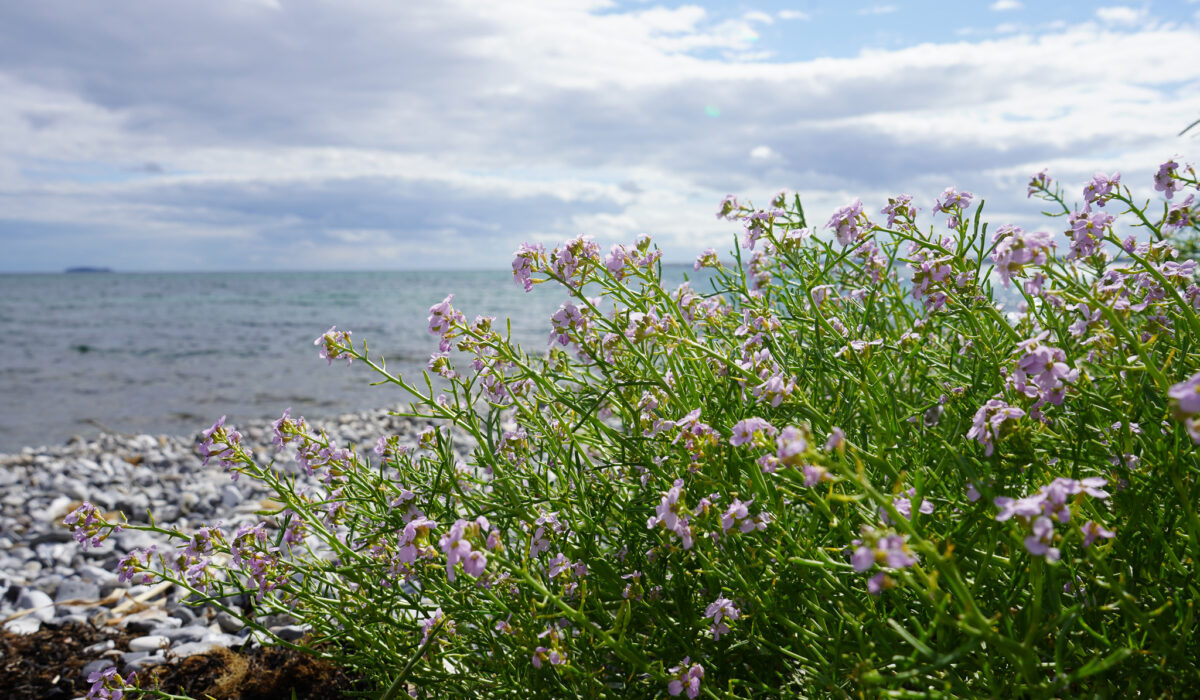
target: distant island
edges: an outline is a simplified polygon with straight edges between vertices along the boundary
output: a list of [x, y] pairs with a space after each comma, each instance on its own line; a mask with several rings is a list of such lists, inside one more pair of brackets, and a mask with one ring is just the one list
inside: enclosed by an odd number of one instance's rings
[[104, 267], [78, 266], [80, 267], [71, 267], [66, 269], [64, 273], [111, 273], [114, 271], [110, 268]]

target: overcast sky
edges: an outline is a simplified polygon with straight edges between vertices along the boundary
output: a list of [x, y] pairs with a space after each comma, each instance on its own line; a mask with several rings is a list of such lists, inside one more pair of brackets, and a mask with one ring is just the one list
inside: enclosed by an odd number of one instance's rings
[[763, 203], [783, 187], [799, 193], [815, 223], [857, 196], [875, 213], [891, 194], [913, 193], [927, 218], [937, 195], [951, 184], [986, 198], [992, 222], [1045, 225], [1023, 190], [1030, 175], [1046, 167], [1076, 195], [1093, 172], [1118, 170], [1148, 195], [1156, 165], [1172, 156], [1199, 164], [1200, 126], [1181, 138], [1177, 133], [1200, 116], [1200, 1], [1111, 4], [1088, 2], [803, 1], [680, 4], [599, 0], [412, 1], [408, 0], [39, 0], [0, 4], [0, 271], [52, 271], [75, 265], [102, 265], [124, 270], [504, 268], [520, 241], [556, 242], [583, 232], [606, 245], [650, 233], [673, 261], [689, 261], [705, 246], [727, 249], [739, 227], [713, 215], [728, 192]]

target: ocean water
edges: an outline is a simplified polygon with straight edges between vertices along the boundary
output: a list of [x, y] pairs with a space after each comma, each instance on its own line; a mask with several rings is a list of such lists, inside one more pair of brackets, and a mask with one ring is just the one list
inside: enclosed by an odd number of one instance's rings
[[[511, 318], [513, 335], [531, 353], [547, 348], [551, 316], [566, 296], [545, 284], [526, 294], [504, 271], [370, 272], [26, 274], [0, 276], [0, 336], [7, 339], [0, 361], [0, 452], [17, 452], [21, 447], [60, 444], [72, 436], [95, 434], [102, 429], [131, 433], [191, 434], [227, 414], [229, 422], [276, 417], [287, 408], [311, 421], [345, 412], [396, 405], [409, 399], [396, 387], [368, 385], [377, 375], [361, 364], [319, 360], [313, 341], [333, 325], [352, 331], [354, 340], [367, 339], [373, 356], [384, 354], [389, 370], [417, 378], [438, 343], [426, 330], [429, 307], [454, 292], [454, 306], [468, 316], [495, 315], [499, 329]], [[667, 265], [664, 269], [664, 284], [678, 285], [691, 268]]]

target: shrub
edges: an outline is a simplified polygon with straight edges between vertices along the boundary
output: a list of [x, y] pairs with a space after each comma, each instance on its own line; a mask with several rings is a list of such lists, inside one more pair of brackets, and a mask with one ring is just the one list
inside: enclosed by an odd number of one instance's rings
[[[1052, 205], [1067, 239], [1006, 225], [990, 232], [972, 193], [947, 189], [933, 207], [936, 224], [922, 232], [912, 197], [892, 197], [874, 222], [857, 201], [833, 214], [825, 238], [808, 226], [798, 197], [779, 195], [763, 210], [726, 198], [718, 214], [745, 226], [730, 262], [706, 250], [695, 264], [708, 272], [708, 287], [664, 289], [658, 252], [647, 238], [603, 252], [584, 236], [551, 250], [524, 244], [513, 262], [514, 281], [526, 287], [557, 285], [571, 297], [553, 317], [549, 352], [524, 352], [491, 318], [466, 319], [449, 297], [430, 309], [429, 330], [440, 343], [421, 384], [387, 372], [384, 362], [334, 328], [316, 340], [323, 358], [364, 362], [413, 398], [411, 415], [430, 424], [415, 446], [382, 436], [372, 453], [340, 448], [286, 413], [277, 424], [277, 443], [325, 485], [303, 493], [280, 468], [256, 463], [220, 421], [205, 436], [208, 457], [274, 488], [281, 506], [258, 525], [227, 533], [214, 526], [180, 538], [179, 550], [127, 559], [126, 574], [172, 580], [213, 600], [248, 590], [257, 597], [256, 614], [289, 611], [313, 626], [306, 647], [371, 676], [385, 696], [709, 696], [1175, 694], [1200, 684], [1194, 621], [1200, 551], [1200, 323], [1195, 261], [1176, 259], [1171, 239], [1196, 235], [1195, 172], [1170, 162], [1154, 178], [1168, 202], [1138, 207], [1118, 175], [1094, 177], [1074, 208], [1043, 172], [1030, 182], [1028, 193]], [[82, 539], [102, 538], [113, 527], [84, 511], [70, 516]]]

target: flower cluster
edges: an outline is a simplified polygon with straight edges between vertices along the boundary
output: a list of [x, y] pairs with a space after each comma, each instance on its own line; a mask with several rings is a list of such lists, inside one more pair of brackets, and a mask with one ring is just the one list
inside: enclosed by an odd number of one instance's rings
[[960, 226], [962, 214], [970, 207], [973, 197], [971, 192], [959, 192], [955, 187], [948, 187], [943, 193], [941, 197], [937, 199], [933, 212], [937, 213], [942, 212], [949, 214], [946, 226], [951, 229], [956, 229]]
[[700, 683], [704, 676], [703, 667], [698, 663], [691, 663], [690, 657], [685, 657], [680, 664], [670, 669], [668, 673], [672, 678], [668, 684], [668, 693], [672, 696], [677, 696], [686, 691], [687, 698], [697, 698], [700, 691]]
[[881, 213], [887, 216], [887, 226], [894, 229], [898, 221], [904, 227], [910, 227], [915, 223], [917, 208], [912, 205], [912, 195], [902, 194], [888, 199], [888, 204], [882, 208]]
[[446, 558], [446, 574], [449, 581], [455, 581], [455, 566], [461, 562], [464, 573], [477, 578], [483, 575], [488, 561], [486, 552], [473, 548], [468, 538], [473, 532], [486, 531], [491, 527], [484, 516], [480, 516], [473, 523], [462, 519], [456, 520], [447, 533], [440, 538], [439, 543]]
[[825, 228], [834, 229], [838, 243], [844, 247], [852, 244], [868, 233], [872, 225], [863, 212], [863, 204], [858, 198], [848, 205], [836, 211], [827, 223]]
[[1083, 189], [1083, 196], [1087, 205], [1093, 204], [1103, 207], [1113, 195], [1114, 191], [1118, 191], [1121, 176], [1119, 171], [1110, 176], [1103, 173], [1096, 173], [1092, 179]]
[[516, 252], [512, 264], [514, 282], [523, 286], [525, 292], [532, 291], [533, 283], [532, 274], [537, 271], [544, 260], [545, 254], [544, 248], [539, 244], [522, 243]]
[[1011, 279], [1021, 272], [1025, 265], [1045, 265], [1055, 246], [1050, 233], [1044, 232], [1027, 233], [1021, 228], [1009, 224], [998, 228], [993, 240], [995, 244], [991, 257], [1005, 287], [1009, 286]]
[[119, 675], [115, 665], [101, 670], [94, 671], [88, 675], [87, 682], [92, 684], [85, 698], [87, 700], [123, 700], [127, 691], [137, 691], [136, 672], [131, 671], [125, 679]]
[[748, 510], [754, 499], [743, 502], [735, 497], [721, 517], [722, 532], [726, 532], [735, 528], [743, 534], [756, 530], [765, 530], [770, 522], [770, 514], [761, 512], [753, 517]]
[[978, 441], [985, 449], [985, 456], [991, 456], [995, 448], [995, 441], [1002, 437], [1006, 421], [1018, 419], [1026, 415], [1024, 410], [1011, 406], [999, 398], [994, 398], [989, 400], [977, 410], [974, 416], [972, 428], [967, 432], [966, 437]]
[[465, 316], [451, 305], [454, 295], [450, 294], [441, 302], [430, 307], [428, 321], [428, 331], [440, 338], [439, 347], [440, 352], [445, 353], [451, 349], [451, 340], [455, 335], [455, 325], [465, 325], [466, 321]]
[[315, 340], [313, 344], [320, 347], [318, 357], [327, 360], [330, 366], [335, 359], [345, 358], [348, 366], [354, 358], [345, 350], [353, 346], [350, 339], [351, 331], [336, 331], [336, 324]]
[[1068, 255], [1069, 259], [1081, 259], [1090, 257], [1100, 251], [1100, 245], [1116, 217], [1102, 211], [1094, 211], [1086, 207], [1083, 211], [1073, 211], [1069, 217], [1070, 230], [1066, 232], [1070, 240], [1070, 251]]
[[[852, 544], [853, 550], [850, 556], [851, 564], [857, 572], [864, 573], [876, 565], [892, 570], [898, 570], [910, 567], [918, 563], [918, 558], [909, 550], [906, 537], [889, 531], [880, 531], [865, 525], [861, 529], [862, 538], [853, 540]], [[888, 576], [886, 571], [881, 570], [869, 579], [867, 584], [869, 592], [874, 595], [894, 586], [894, 581]]]
[[[1079, 480], [1060, 477], [1040, 489], [1037, 493], [1017, 499], [998, 497], [993, 501], [1000, 511], [994, 518], [1002, 523], [1016, 516], [1031, 531], [1024, 541], [1026, 549], [1030, 554], [1043, 557], [1050, 561], [1057, 561], [1061, 555], [1060, 549], [1051, 545], [1056, 543], [1055, 522], [1066, 523], [1071, 519], [1071, 501], [1077, 502], [1085, 496], [1101, 500], [1107, 499], [1109, 495], [1103, 488], [1107, 483], [1103, 477], [1090, 477]], [[1115, 534], [1090, 521], [1083, 526], [1085, 548], [1089, 546], [1098, 538], [1113, 538]]]
[[[223, 468], [232, 469], [236, 465], [239, 455], [242, 436], [240, 432], [224, 427], [226, 416], [222, 416], [207, 430], [202, 433], [204, 439], [199, 448], [205, 466], [215, 456]], [[231, 470], [231, 478], [237, 482], [239, 473]]]
[[120, 529], [120, 526], [112, 526], [102, 517], [98, 514], [95, 506], [89, 502], [85, 501], [66, 516], [62, 522], [71, 529], [74, 538], [85, 550], [91, 547], [98, 547], [111, 534]]
[[1067, 358], [1063, 350], [1043, 343], [1049, 334], [1049, 330], [1043, 332], [1018, 344], [1018, 352], [1023, 353], [1017, 362], [1016, 368], [1009, 377], [1009, 383], [1017, 391], [1036, 400], [1029, 413], [1034, 419], [1043, 420], [1040, 408], [1048, 404], [1062, 405], [1066, 392], [1067, 385], [1075, 383], [1079, 375], [1079, 370], [1071, 368], [1066, 362]]

